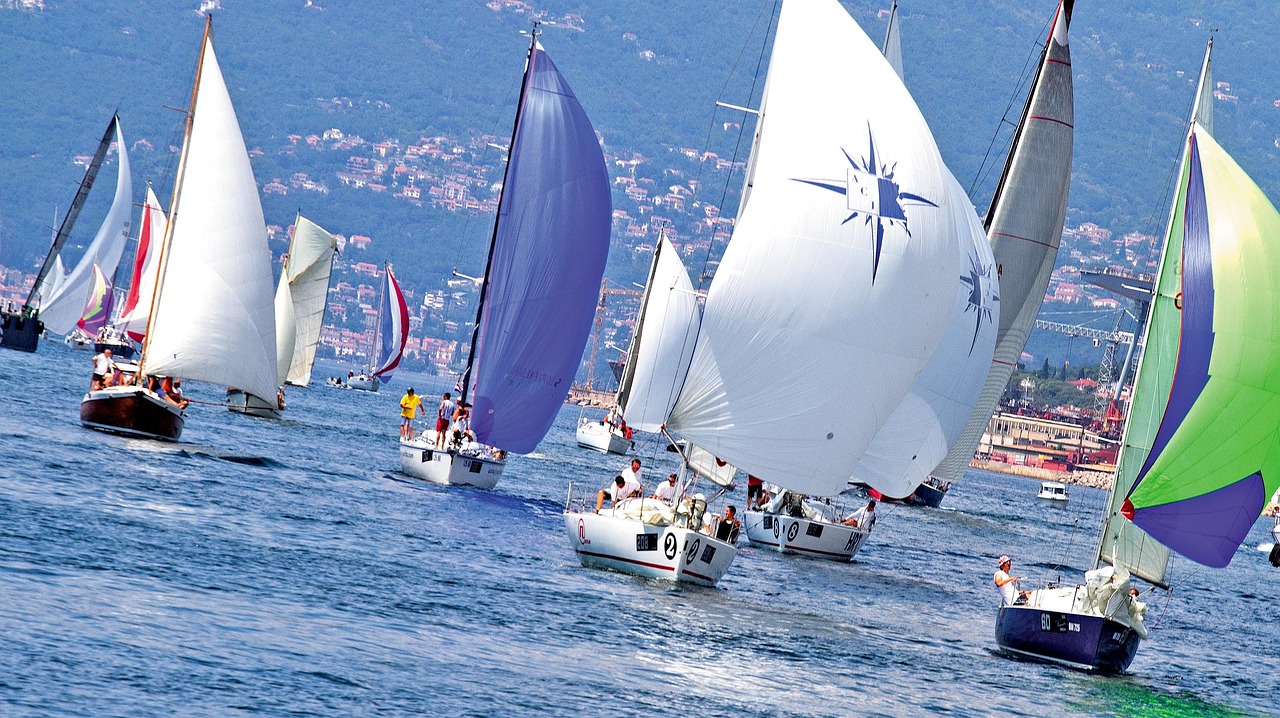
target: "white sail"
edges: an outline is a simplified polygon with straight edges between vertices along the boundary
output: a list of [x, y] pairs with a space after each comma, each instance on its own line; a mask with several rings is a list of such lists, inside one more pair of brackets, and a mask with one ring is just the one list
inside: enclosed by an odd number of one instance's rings
[[801, 493], [832, 495], [844, 488], [856, 461], [902, 399], [935, 348], [953, 308], [954, 286], [967, 256], [970, 205], [945, 166], [919, 109], [879, 50], [835, 0], [784, 3], [774, 44], [754, 166], [753, 189], [709, 292], [690, 372], [667, 425], [682, 436], [754, 475]]
[[236, 387], [262, 398], [275, 397], [277, 375], [271, 260], [260, 201], [240, 128], [210, 38], [206, 35], [190, 125], [169, 222], [168, 243], [162, 261], [160, 285], [144, 350], [142, 369], [146, 374], [173, 376]]
[[901, 40], [897, 2], [895, 0], [890, 11], [888, 26], [883, 46], [883, 54], [900, 79], [905, 80], [901, 44]]
[[634, 429], [656, 433], [665, 424], [688, 369], [697, 337], [700, 313], [691, 280], [674, 247], [664, 235], [659, 241], [651, 274], [641, 305], [641, 309], [618, 396], [625, 420]]
[[905, 497], [911, 493], [943, 458], [961, 433], [972, 413], [991, 365], [999, 316], [999, 301], [994, 261], [991, 250], [975, 212], [969, 211], [970, 250], [967, 265], [956, 283], [957, 294], [951, 319], [935, 352], [904, 399], [878, 433], [852, 472], [853, 480], [864, 483], [891, 497]]
[[[102, 225], [78, 262], [63, 282], [50, 284], [40, 308], [40, 318], [51, 333], [66, 334], [74, 330], [93, 286], [95, 263], [108, 278], [114, 274], [129, 236], [132, 199], [132, 183], [129, 159], [118, 120], [115, 125], [118, 159], [117, 186], [111, 206]], [[55, 277], [60, 275], [61, 265], [57, 265], [52, 273]]]
[[1041, 306], [1059, 246], [1067, 204], [1072, 155], [1074, 111], [1070, 50], [1068, 44], [1069, 8], [1060, 6], [996, 195], [987, 218], [989, 238], [997, 266], [1001, 312], [993, 361], [980, 397], [960, 437], [932, 475], [944, 483], [957, 481], [969, 464], [1020, 357]]
[[[167, 220], [159, 202], [152, 189], [148, 187], [140, 231], [146, 231], [147, 237], [139, 237], [139, 251], [145, 251], [136, 289], [136, 302], [132, 308], [125, 307], [125, 312], [117, 321], [116, 325], [138, 341], [145, 334], [159, 271], [160, 248], [163, 242]], [[130, 296], [134, 295], [135, 289], [130, 287]]]
[[294, 355], [297, 335], [294, 307], [294, 301], [289, 280], [289, 272], [287, 263], [282, 268], [275, 296], [274, 305], [276, 328], [277, 373], [277, 385], [283, 385], [288, 375]]
[[287, 377], [289, 384], [305, 386], [309, 383], [326, 307], [329, 283], [336, 246], [336, 238], [309, 220], [298, 215], [295, 224], [288, 265], [290, 290], [292, 297], [292, 309], [295, 320], [296, 338]]

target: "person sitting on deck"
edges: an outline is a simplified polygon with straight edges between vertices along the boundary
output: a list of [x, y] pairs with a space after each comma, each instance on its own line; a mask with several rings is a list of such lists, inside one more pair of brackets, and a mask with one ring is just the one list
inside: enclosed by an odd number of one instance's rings
[[675, 502], [677, 487], [677, 474], [673, 473], [668, 476], [667, 480], [659, 484], [655, 490], [652, 497], [662, 501], [669, 505]]
[[875, 510], [876, 504], [875, 500], [869, 500], [867, 506], [853, 512], [843, 519], [841, 523], [850, 526], [863, 529], [869, 532], [874, 526], [877, 520], [877, 515]]
[[616, 508], [620, 502], [626, 499], [639, 497], [643, 493], [639, 484], [630, 484], [622, 475], [614, 476], [613, 486], [598, 491], [597, 497], [596, 514], [601, 511], [606, 497], [610, 500], [612, 506]]
[[161, 393], [163, 398], [167, 401], [178, 406], [180, 408], [185, 408], [189, 405], [190, 401], [182, 397], [180, 387], [181, 385], [180, 380], [175, 380], [170, 377], [164, 377], [161, 383]]
[[717, 516], [712, 519], [708, 533], [718, 540], [732, 544], [736, 543], [742, 523], [736, 518], [736, 506], [730, 505], [725, 508], [724, 517]]

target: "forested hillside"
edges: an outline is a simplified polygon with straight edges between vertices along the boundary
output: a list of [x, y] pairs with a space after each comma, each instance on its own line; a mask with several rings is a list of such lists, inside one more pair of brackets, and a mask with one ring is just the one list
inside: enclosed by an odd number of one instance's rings
[[[260, 183], [302, 172], [324, 178], [342, 170], [345, 156], [291, 151], [290, 135], [307, 136], [332, 128], [373, 141], [413, 142], [436, 135], [464, 140], [509, 132], [533, 9], [545, 18], [543, 43], [573, 86], [614, 156], [641, 153], [661, 180], [675, 148], [708, 149], [741, 160], [746, 150], [732, 124], [746, 121], [741, 113], [714, 107], [715, 100], [753, 106], [774, 0], [715, 3], [685, 1], [565, 0], [382, 0], [223, 0], [214, 15], [218, 52], [233, 96]], [[1264, 0], [1108, 3], [1079, 0], [1072, 32], [1077, 122], [1075, 169], [1068, 224], [1089, 220], [1122, 232], [1161, 232], [1167, 191], [1204, 43], [1217, 29], [1216, 77], [1226, 84], [1216, 105], [1216, 135], [1273, 198], [1280, 201], [1280, 86], [1275, 69], [1280, 4]], [[112, 110], [119, 107], [128, 141], [147, 140], [153, 149], [133, 152], [139, 199], [142, 181], [151, 179], [167, 201], [181, 117], [189, 96], [201, 25], [197, 0], [44, 0], [42, 11], [0, 10], [0, 264], [30, 268], [44, 252], [55, 208], [65, 209], [81, 171], [71, 158], [90, 153]], [[1009, 133], [1002, 116], [1014, 121], [1022, 103], [1016, 98], [1048, 29], [1055, 0], [902, 0], [903, 45], [908, 84], [934, 130], [945, 157], [980, 209], [985, 209]], [[478, 273], [491, 218], [330, 184], [331, 191], [264, 196], [268, 222], [288, 226], [298, 208], [336, 233], [369, 235], [409, 282], [429, 282], [454, 267]], [[877, 43], [885, 30], [884, 1], [843, 3]], [[699, 192], [731, 216], [738, 178], [706, 178]], [[72, 243], [89, 241], [109, 193], [95, 193]], [[617, 280], [634, 281], [641, 264], [615, 257]], [[485, 159], [500, 168], [497, 152]]]

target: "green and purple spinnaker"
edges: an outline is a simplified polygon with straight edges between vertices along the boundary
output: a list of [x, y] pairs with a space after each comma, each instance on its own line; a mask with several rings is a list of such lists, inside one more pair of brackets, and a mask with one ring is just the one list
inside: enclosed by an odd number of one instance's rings
[[111, 281], [107, 278], [98, 265], [94, 263], [93, 268], [94, 276], [88, 299], [81, 317], [78, 321], [76, 326], [89, 337], [96, 337], [107, 322], [110, 314], [113, 295]]
[[1178, 331], [1173, 382], [1152, 447], [1121, 511], [1154, 539], [1194, 561], [1217, 568], [1227, 565], [1280, 482], [1280, 214], [1239, 166], [1198, 123], [1191, 134], [1183, 193], [1181, 286], [1176, 301], [1181, 310], [1180, 323], [1152, 324], [1149, 344], [1159, 332]]

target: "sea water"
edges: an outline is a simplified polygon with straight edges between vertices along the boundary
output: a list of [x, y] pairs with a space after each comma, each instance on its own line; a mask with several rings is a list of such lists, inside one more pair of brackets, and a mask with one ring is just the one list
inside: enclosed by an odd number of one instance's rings
[[[1025, 589], [1051, 579], [1078, 580], [1092, 554], [1104, 493], [1073, 486], [1067, 510], [1037, 505], [1035, 480], [971, 471], [939, 510], [884, 506], [878, 527], [852, 564], [793, 558], [745, 545], [716, 589], [688, 588], [579, 566], [561, 520], [568, 481], [603, 484], [626, 460], [576, 448], [573, 433], [581, 408], [566, 406], [536, 454], [512, 457], [496, 491], [437, 487], [398, 473], [396, 400], [411, 383], [431, 400], [446, 384], [401, 373], [377, 395], [325, 387], [323, 364], [311, 388], [289, 390], [287, 420], [261, 420], [193, 403], [181, 444], [126, 439], [80, 428], [77, 407], [89, 380], [89, 355], [46, 340], [37, 354], [0, 352], [0, 447], [0, 716], [327, 716], [400, 715], [993, 716], [1171, 716], [1272, 715], [1280, 711], [1280, 576], [1257, 546], [1269, 542], [1269, 520], [1260, 520], [1228, 569], [1210, 570], [1179, 560], [1171, 573], [1174, 592], [1150, 594], [1150, 632], [1127, 676], [1103, 677], [1002, 657], [994, 646], [996, 556], [1008, 553]], [[650, 485], [670, 467], [670, 457], [652, 440], [641, 447]], [[221, 389], [190, 382], [188, 396], [218, 402]], [[745, 486], [725, 497], [741, 508]]]

